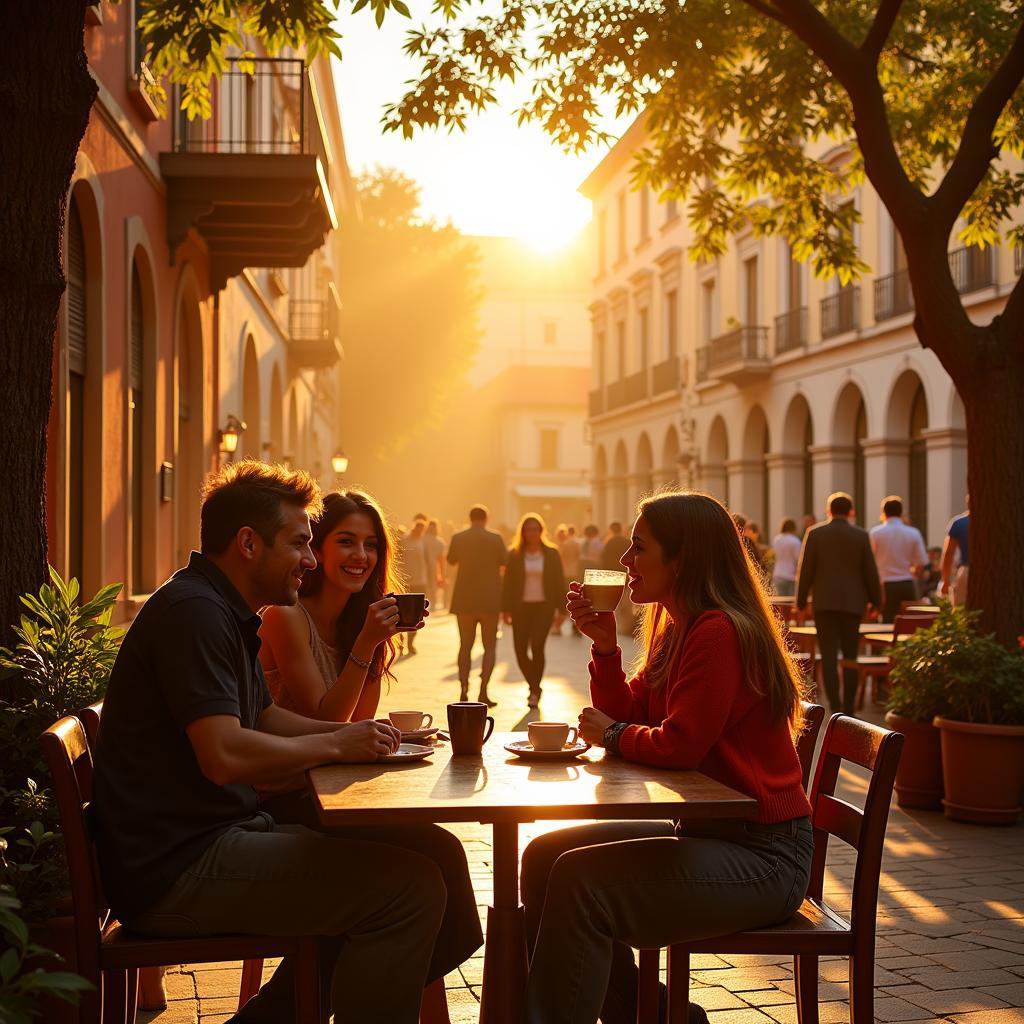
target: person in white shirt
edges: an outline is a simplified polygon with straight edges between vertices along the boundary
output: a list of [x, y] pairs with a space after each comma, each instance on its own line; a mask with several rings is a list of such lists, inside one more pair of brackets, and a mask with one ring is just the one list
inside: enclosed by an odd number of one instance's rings
[[917, 599], [915, 578], [918, 572], [930, 563], [923, 538], [919, 530], [902, 521], [903, 503], [899, 496], [889, 495], [882, 501], [881, 522], [869, 531], [871, 545], [884, 591], [883, 622], [893, 623], [902, 601]]
[[778, 534], [773, 538], [772, 545], [775, 559], [772, 577], [772, 589], [777, 596], [793, 596], [795, 592], [797, 569], [801, 548], [801, 538], [797, 535], [795, 520], [787, 517], [781, 522]]

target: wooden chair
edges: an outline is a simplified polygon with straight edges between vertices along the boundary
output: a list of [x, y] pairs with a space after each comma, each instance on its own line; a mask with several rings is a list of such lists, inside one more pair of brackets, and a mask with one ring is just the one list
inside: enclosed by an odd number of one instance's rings
[[[695, 953], [777, 955], [793, 955], [798, 1024], [818, 1024], [818, 961], [820, 956], [845, 956], [849, 958], [851, 1024], [873, 1024], [873, 977], [878, 888], [885, 834], [895, 775], [903, 744], [904, 736], [843, 715], [833, 715], [827, 726], [810, 797], [814, 835], [814, 851], [807, 895], [799, 911], [789, 920], [777, 926], [671, 945], [668, 954], [668, 1024], [685, 1024], [688, 1015], [690, 954]], [[851, 916], [849, 922], [827, 904], [823, 896], [828, 841], [833, 836], [856, 849]], [[641, 950], [637, 1024], [656, 1024], [658, 1017], [658, 950]], [[840, 768], [844, 759], [872, 772], [862, 811], [834, 796]]]
[[98, 875], [94, 843], [85, 816], [92, 797], [93, 762], [84, 727], [77, 717], [66, 716], [42, 733], [41, 744], [51, 775], [67, 856], [72, 894], [75, 940], [75, 961], [71, 968], [91, 982], [94, 990], [84, 994], [80, 1003], [80, 1019], [88, 1024], [130, 1024], [135, 1018], [134, 1002], [128, 999], [139, 968], [177, 963], [208, 962], [289, 955], [295, 958], [295, 1012], [297, 1021], [322, 1022], [317, 942], [314, 937], [290, 937], [247, 935], [226, 935], [187, 939], [155, 939], [127, 934], [110, 912]]
[[805, 724], [804, 729], [797, 741], [797, 751], [801, 766], [803, 789], [807, 790], [810, 779], [814, 753], [821, 727], [824, 719], [825, 707], [814, 703], [803, 701], [802, 706]]
[[[855, 701], [855, 710], [859, 711], [863, 709], [865, 701], [868, 681], [871, 681], [873, 689], [873, 700], [878, 700], [879, 684], [887, 681], [890, 667], [890, 654], [882, 655], [859, 655], [855, 658], [844, 658], [840, 660], [840, 670], [851, 669], [857, 671], [857, 687]], [[893, 629], [894, 636], [899, 636], [913, 632], [920, 628], [924, 628], [931, 624], [938, 613], [938, 608], [935, 613], [919, 612], [898, 614], [895, 619]]]

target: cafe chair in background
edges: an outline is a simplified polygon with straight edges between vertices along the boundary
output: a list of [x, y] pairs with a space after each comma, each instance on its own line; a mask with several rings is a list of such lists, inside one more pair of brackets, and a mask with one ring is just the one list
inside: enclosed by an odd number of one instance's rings
[[[814, 851], [807, 897], [792, 919], [775, 926], [713, 938], [675, 944], [668, 951], [668, 1024], [686, 1024], [688, 1014], [690, 957], [692, 953], [778, 955], [793, 955], [798, 1024], [818, 1024], [818, 963], [820, 955], [849, 957], [850, 1024], [874, 1024], [874, 960], [878, 889], [884, 841], [895, 776], [903, 745], [903, 735], [842, 715], [833, 715], [827, 726], [810, 796], [814, 834]], [[849, 921], [828, 905], [823, 896], [825, 869], [829, 841], [832, 836], [857, 850]], [[658, 949], [641, 950], [637, 1024], [658, 1024]], [[862, 810], [834, 795], [843, 760], [872, 772]]]
[[46, 730], [41, 737], [41, 746], [51, 774], [68, 861], [73, 909], [75, 956], [70, 968], [92, 983], [93, 989], [83, 994], [78, 1013], [85, 1024], [132, 1024], [135, 1018], [134, 999], [129, 999], [139, 969], [175, 963], [204, 963], [291, 955], [295, 960], [295, 1012], [297, 1021], [323, 1022], [316, 938], [249, 935], [228, 935], [183, 939], [147, 938], [126, 933], [109, 909], [96, 868], [95, 848], [86, 815], [92, 795], [93, 761], [85, 729], [78, 717], [66, 716]]

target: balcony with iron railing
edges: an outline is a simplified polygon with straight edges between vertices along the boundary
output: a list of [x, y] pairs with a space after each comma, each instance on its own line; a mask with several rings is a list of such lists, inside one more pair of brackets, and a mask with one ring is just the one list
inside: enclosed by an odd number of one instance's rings
[[648, 375], [646, 369], [611, 383], [607, 386], [605, 411], [609, 411], [644, 400], [648, 395]]
[[328, 180], [328, 144], [314, 78], [301, 59], [258, 58], [251, 61], [251, 72], [236, 60], [211, 86], [211, 110], [209, 118], [190, 120], [180, 109], [180, 94], [176, 88], [172, 101], [175, 109], [172, 151], [160, 154], [160, 167], [167, 186], [168, 236], [173, 251], [193, 228], [203, 239], [210, 254], [211, 286], [216, 290], [247, 267], [301, 267], [337, 222]]
[[775, 317], [774, 327], [775, 335], [775, 356], [802, 349], [806, 343], [807, 337], [807, 325], [808, 309], [804, 305]]
[[589, 414], [591, 418], [602, 414], [605, 410], [605, 388], [602, 386], [589, 392]]
[[875, 321], [880, 322], [914, 310], [914, 300], [908, 272], [905, 268], [893, 273], [876, 279], [873, 284], [874, 316]]
[[957, 291], [962, 294], [978, 290], [995, 285], [994, 250], [991, 246], [984, 249], [974, 246], [953, 249], [948, 255], [950, 269]]
[[339, 336], [340, 324], [340, 299], [333, 283], [329, 283], [324, 290], [322, 298], [289, 298], [289, 348], [291, 356], [298, 368], [322, 369], [334, 365], [341, 356]]
[[743, 384], [763, 377], [770, 372], [771, 364], [767, 346], [768, 328], [764, 326], [742, 326], [712, 339], [709, 344], [698, 350], [697, 379], [699, 383], [714, 380], [730, 381], [737, 384]]
[[652, 369], [652, 395], [659, 395], [678, 390], [681, 382], [680, 365], [680, 360], [676, 355], [654, 365]]
[[845, 286], [836, 293], [822, 299], [820, 305], [821, 335], [824, 340], [859, 329], [860, 288], [856, 286]]

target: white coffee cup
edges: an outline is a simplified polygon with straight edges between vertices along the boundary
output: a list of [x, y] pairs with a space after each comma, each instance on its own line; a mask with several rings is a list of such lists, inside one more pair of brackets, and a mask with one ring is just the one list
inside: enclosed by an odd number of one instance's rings
[[389, 718], [392, 724], [403, 733], [412, 732], [427, 728], [432, 725], [432, 715], [419, 711], [393, 711], [389, 713]]
[[568, 744], [575, 744], [578, 737], [578, 730], [574, 727], [570, 727], [567, 723], [543, 721], [528, 723], [528, 733], [531, 746], [538, 751], [560, 751]]

